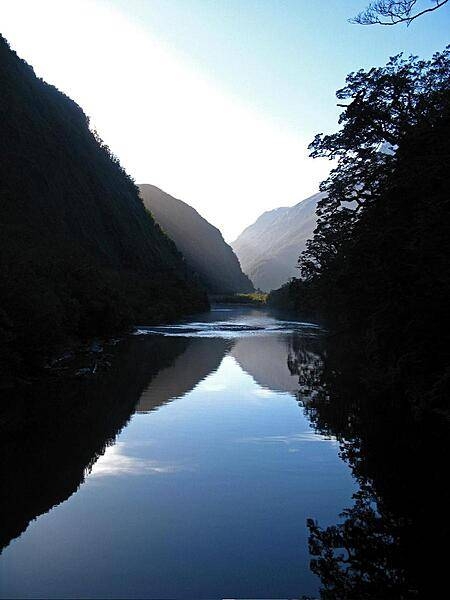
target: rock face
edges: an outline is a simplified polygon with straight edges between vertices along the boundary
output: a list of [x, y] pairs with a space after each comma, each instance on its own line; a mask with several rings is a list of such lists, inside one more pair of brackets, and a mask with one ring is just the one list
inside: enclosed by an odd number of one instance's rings
[[138, 187], [144, 204], [165, 233], [174, 241], [177, 247], [184, 256], [188, 265], [198, 274], [201, 282], [207, 291], [212, 294], [231, 293], [244, 293], [253, 291], [252, 283], [242, 271], [238, 259], [232, 249], [224, 240], [220, 231], [203, 218], [196, 210], [184, 202], [173, 197], [153, 185], [143, 184]]
[[107, 334], [124, 328], [136, 321], [152, 322], [207, 308], [207, 300], [175, 246], [145, 210], [137, 188], [107, 147], [89, 128], [89, 120], [77, 104], [54, 87], [37, 78], [32, 68], [12, 51], [4, 38], [0, 36], [0, 131], [1, 149], [0, 172], [0, 363], [5, 359], [17, 366], [43, 359], [48, 349], [71, 339]]
[[312, 237], [316, 222], [316, 210], [317, 202], [323, 197], [323, 193], [318, 193], [291, 207], [282, 207], [263, 213], [253, 224], [246, 228], [232, 244], [241, 264], [244, 273], [248, 275], [255, 287], [265, 291], [279, 288], [292, 277], [299, 276], [296, 267], [299, 254], [305, 249], [306, 241]]

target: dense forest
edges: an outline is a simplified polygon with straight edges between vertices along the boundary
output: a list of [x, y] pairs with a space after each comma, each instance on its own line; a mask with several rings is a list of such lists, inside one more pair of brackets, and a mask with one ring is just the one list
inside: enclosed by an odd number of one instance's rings
[[377, 385], [392, 389], [398, 385], [411, 404], [419, 409], [427, 407], [439, 411], [445, 409], [450, 375], [447, 362], [449, 331], [444, 327], [450, 302], [450, 238], [448, 232], [450, 209], [450, 48], [427, 61], [400, 55], [391, 58], [385, 67], [359, 71], [348, 76], [345, 87], [336, 93], [344, 109], [340, 118], [341, 130], [331, 135], [318, 135], [310, 146], [313, 157], [327, 157], [338, 161], [329, 178], [320, 186], [325, 195], [318, 205], [318, 225], [299, 261], [300, 276], [272, 294], [271, 301], [314, 316], [324, 322], [332, 334], [350, 333], [359, 340], [362, 364], [369, 365], [365, 375]]
[[10, 374], [41, 368], [56, 349], [69, 342], [87, 337], [100, 336], [123, 330], [140, 319], [150, 322], [172, 319], [182, 314], [206, 308], [208, 304], [206, 296], [172, 241], [165, 235], [144, 208], [136, 186], [107, 147], [89, 127], [89, 120], [77, 104], [55, 88], [35, 76], [33, 69], [13, 52], [4, 38], [0, 38], [0, 139], [2, 159], [0, 163], [0, 361], [3, 373]]

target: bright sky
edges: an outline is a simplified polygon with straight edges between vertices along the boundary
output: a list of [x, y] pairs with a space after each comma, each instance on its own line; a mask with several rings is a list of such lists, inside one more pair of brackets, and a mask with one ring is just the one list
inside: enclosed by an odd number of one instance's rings
[[385, 64], [388, 57], [402, 50], [427, 57], [450, 42], [450, 5], [415, 22], [409, 27], [366, 27], [348, 24], [347, 19], [366, 6], [366, 0], [0, 0], [1, 31], [19, 55], [33, 66], [37, 74], [73, 98], [84, 109], [94, 127], [138, 183], [151, 183], [190, 204], [221, 230], [229, 242], [265, 210], [294, 204], [314, 193], [329, 169], [329, 162], [308, 159], [307, 146], [316, 132], [335, 130], [338, 112], [334, 95], [349, 71]]

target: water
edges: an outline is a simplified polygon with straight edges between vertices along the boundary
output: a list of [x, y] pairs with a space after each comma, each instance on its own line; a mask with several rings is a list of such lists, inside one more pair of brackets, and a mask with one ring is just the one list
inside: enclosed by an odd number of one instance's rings
[[32, 432], [20, 441], [9, 441], [6, 464], [11, 497], [5, 510], [9, 525], [0, 562], [0, 595], [9, 598], [220, 598], [224, 597], [279, 598], [318, 594], [320, 582], [309, 567], [307, 518], [317, 519], [323, 527], [336, 523], [343, 508], [350, 506], [357, 487], [347, 464], [340, 459], [336, 439], [315, 433], [299, 404], [299, 383], [294, 364], [300, 342], [303, 361], [314, 363], [321, 333], [316, 326], [276, 318], [258, 308], [217, 309], [186, 324], [157, 328], [139, 327], [135, 335], [111, 352], [111, 366], [90, 379], [71, 379], [66, 388], [60, 380], [52, 391], [40, 392], [46, 409], [24, 401], [23, 413], [32, 423]]

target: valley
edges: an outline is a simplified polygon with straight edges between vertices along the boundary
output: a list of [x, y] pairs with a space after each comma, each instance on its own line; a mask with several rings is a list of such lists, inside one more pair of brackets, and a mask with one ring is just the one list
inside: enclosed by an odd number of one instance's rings
[[446, 590], [449, 492], [446, 483], [449, 430], [450, 262], [450, 61], [448, 0], [382, 0], [356, 10], [357, 1], [329, 3], [172, 0], [2, 1], [0, 5], [0, 457], [2, 468], [0, 554], [0, 599], [298, 598], [312, 600], [429, 600]]

